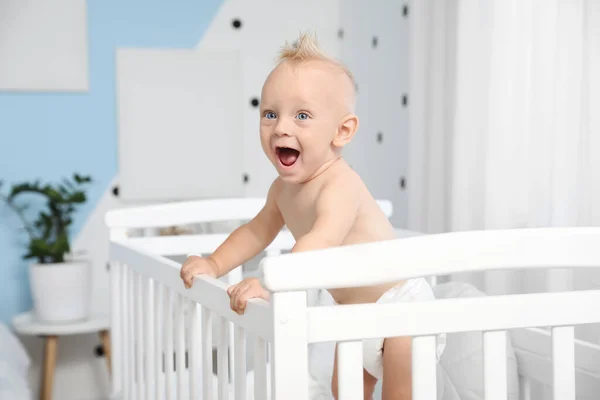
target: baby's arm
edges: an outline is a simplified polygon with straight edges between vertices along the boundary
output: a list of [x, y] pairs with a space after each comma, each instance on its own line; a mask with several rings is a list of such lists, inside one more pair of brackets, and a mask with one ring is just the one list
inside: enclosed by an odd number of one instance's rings
[[342, 245], [344, 240], [350, 231], [353, 225], [356, 220], [359, 207], [359, 199], [357, 195], [356, 184], [350, 179], [340, 179], [326, 185], [317, 198], [315, 206], [316, 218], [312, 229], [298, 240], [292, 250], [292, 252], [300, 252], [338, 246]]
[[[297, 252], [317, 249], [341, 245], [356, 220], [359, 201], [355, 193], [356, 186], [351, 182], [338, 180], [325, 186], [317, 198], [315, 206], [316, 214], [316, 220], [310, 232], [299, 239], [291, 252]], [[269, 300], [269, 294], [261, 285], [258, 278], [248, 278], [228, 289], [231, 301], [231, 308], [239, 314], [243, 314], [248, 300], [252, 298], [261, 298], [265, 300]]]
[[203, 274], [210, 274], [217, 278], [226, 274], [236, 267], [245, 263], [260, 253], [273, 241], [284, 225], [283, 218], [276, 203], [276, 197], [279, 190], [279, 183], [277, 179], [272, 185], [268, 193], [265, 205], [257, 215], [249, 222], [239, 227], [231, 233], [223, 243], [217, 248], [213, 254], [205, 258], [190, 255], [182, 267], [180, 275], [187, 287], [191, 287], [194, 275]]
[[248, 261], [256, 256], [268, 246], [273, 241], [284, 225], [283, 218], [277, 205], [275, 199], [279, 184], [276, 180], [271, 187], [268, 193], [265, 205], [259, 213], [251, 221], [235, 230], [217, 249], [210, 257], [215, 261], [219, 268], [219, 276], [225, 275], [234, 268]]

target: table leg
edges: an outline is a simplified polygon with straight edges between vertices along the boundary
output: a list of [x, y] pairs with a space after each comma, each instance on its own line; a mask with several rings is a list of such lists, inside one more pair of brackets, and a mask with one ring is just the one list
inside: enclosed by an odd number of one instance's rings
[[42, 378], [42, 385], [40, 395], [40, 400], [51, 400], [52, 397], [54, 372], [56, 363], [58, 336], [47, 336], [45, 339], [45, 343]]
[[108, 330], [104, 330], [100, 332], [100, 336], [102, 343], [108, 367], [109, 374], [111, 374], [111, 354], [110, 337], [109, 332]]

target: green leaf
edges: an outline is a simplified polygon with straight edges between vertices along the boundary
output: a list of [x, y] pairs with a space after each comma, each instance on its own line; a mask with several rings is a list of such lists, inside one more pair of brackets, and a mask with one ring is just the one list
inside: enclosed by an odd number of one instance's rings
[[73, 178], [74, 178], [75, 182], [76, 182], [79, 184], [90, 183], [91, 181], [91, 177], [89, 176], [82, 176], [76, 173]]
[[[83, 176], [76, 173], [71, 180], [63, 179], [59, 184], [41, 184], [39, 180], [31, 182], [24, 182], [16, 184], [11, 187], [7, 196], [0, 196], [19, 216], [29, 235], [30, 240], [23, 258], [37, 258], [40, 263], [63, 262], [65, 255], [70, 252], [70, 246], [67, 229], [73, 222], [72, 214], [76, 211], [76, 206], [85, 203], [87, 199], [86, 193], [76, 185], [82, 185], [92, 181], [89, 176]], [[30, 193], [39, 195], [46, 199], [45, 208], [39, 211], [35, 220], [31, 222], [27, 221], [24, 211], [28, 205], [20, 205], [15, 203], [15, 199], [22, 194]], [[0, 180], [0, 189], [4, 182]]]

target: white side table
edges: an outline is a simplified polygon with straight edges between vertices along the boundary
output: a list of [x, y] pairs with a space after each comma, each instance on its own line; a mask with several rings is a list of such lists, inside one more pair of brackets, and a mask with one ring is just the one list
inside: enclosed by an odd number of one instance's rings
[[52, 396], [54, 372], [56, 361], [58, 338], [62, 336], [91, 333], [97, 332], [99, 334], [107, 361], [109, 374], [111, 370], [111, 356], [109, 330], [110, 322], [108, 316], [97, 315], [85, 320], [62, 324], [57, 324], [49, 323], [37, 320], [34, 313], [30, 311], [19, 315], [13, 318], [12, 323], [14, 330], [23, 335], [40, 336], [44, 338], [45, 344], [41, 382], [40, 400], [50, 400]]

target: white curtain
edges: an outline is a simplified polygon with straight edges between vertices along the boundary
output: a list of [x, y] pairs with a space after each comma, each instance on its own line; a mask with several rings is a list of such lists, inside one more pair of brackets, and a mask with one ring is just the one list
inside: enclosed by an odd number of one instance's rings
[[[418, 0], [411, 3], [411, 79], [409, 202], [409, 228], [427, 232], [553, 226], [600, 225], [600, 0]], [[508, 288], [510, 292], [567, 289], [573, 285], [573, 275], [568, 271], [553, 271], [548, 275], [491, 273], [484, 276], [463, 276], [490, 293]], [[575, 281], [600, 283], [600, 273], [576, 275]]]

